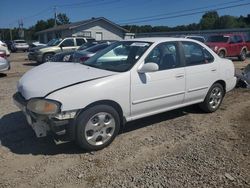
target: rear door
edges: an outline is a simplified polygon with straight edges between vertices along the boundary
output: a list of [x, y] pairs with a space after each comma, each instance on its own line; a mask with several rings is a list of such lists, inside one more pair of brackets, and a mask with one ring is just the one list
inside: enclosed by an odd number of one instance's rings
[[64, 51], [70, 51], [76, 49], [76, 47], [75, 42], [73, 38], [70, 38], [63, 40], [60, 45], [63, 52]]
[[214, 62], [214, 57], [211, 55], [209, 51], [199, 44], [192, 42], [187, 41], [189, 42], [184, 41], [186, 42], [182, 42], [183, 51], [185, 63], [186, 86], [186, 91], [185, 96], [184, 103], [189, 104], [197, 102], [204, 100], [205, 97], [209, 89], [213, 83], [217, 80], [219, 72], [218, 67], [219, 69], [218, 63]]

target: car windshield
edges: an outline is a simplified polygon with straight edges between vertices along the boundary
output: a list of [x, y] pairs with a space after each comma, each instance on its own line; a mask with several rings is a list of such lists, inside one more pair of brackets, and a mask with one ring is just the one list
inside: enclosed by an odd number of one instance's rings
[[152, 43], [147, 42], [133, 41], [121, 41], [112, 44], [106, 48], [100, 51], [95, 55], [93, 56], [88, 60], [83, 63], [82, 64], [101, 69], [113, 71], [118, 72], [124, 72], [130, 70], [138, 60], [150, 46]]
[[221, 43], [219, 42], [224, 43], [228, 42], [229, 38], [229, 36], [217, 35], [219, 36], [212, 36], [208, 37], [207, 42], [218, 42]]
[[47, 44], [47, 46], [55, 46], [59, 44], [62, 40], [63, 39], [54, 39], [50, 40]]

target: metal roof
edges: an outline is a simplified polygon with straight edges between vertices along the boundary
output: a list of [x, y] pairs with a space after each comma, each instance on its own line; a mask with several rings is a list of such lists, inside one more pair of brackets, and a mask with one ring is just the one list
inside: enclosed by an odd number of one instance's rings
[[68, 24], [56, 26], [56, 27], [49, 28], [38, 32], [35, 34], [40, 34], [50, 32], [62, 30], [72, 29], [85, 25], [101, 20], [102, 20], [109, 23], [110, 24], [125, 32], [129, 32], [129, 31], [114, 23], [107, 19], [103, 17], [99, 17], [97, 18], [93, 18], [86, 20], [81, 21]]

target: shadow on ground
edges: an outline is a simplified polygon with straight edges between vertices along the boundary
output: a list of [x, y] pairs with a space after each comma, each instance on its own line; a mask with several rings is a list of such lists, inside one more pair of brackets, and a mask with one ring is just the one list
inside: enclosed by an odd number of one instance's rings
[[[10, 149], [13, 153], [20, 154], [45, 155], [70, 154], [84, 153], [87, 151], [84, 151], [80, 148], [73, 142], [63, 142], [59, 143], [54, 141], [53, 137], [36, 138], [35, 134], [32, 129], [27, 123], [25, 117], [22, 112], [18, 111], [6, 115], [1, 118], [0, 123], [0, 148], [1, 145]], [[189, 113], [201, 113], [201, 111], [195, 106], [188, 107], [152, 116], [131, 122], [126, 124], [125, 128], [121, 132], [121, 134], [129, 132], [152, 125], [158, 123], [183, 116]]]
[[29, 63], [25, 63], [22, 65], [29, 66], [37, 66], [43, 64], [41, 63], [35, 62], [31, 62]]
[[2, 77], [6, 77], [8, 75], [4, 73], [0, 73], [0, 79]]

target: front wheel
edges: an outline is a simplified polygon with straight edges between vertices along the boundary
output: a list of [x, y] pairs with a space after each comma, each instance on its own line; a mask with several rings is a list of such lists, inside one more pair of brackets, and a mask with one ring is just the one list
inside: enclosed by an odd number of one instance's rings
[[215, 83], [209, 90], [204, 101], [200, 104], [201, 109], [206, 112], [210, 113], [216, 111], [218, 109], [222, 102], [225, 93], [223, 88], [221, 84], [217, 83]]
[[76, 134], [76, 140], [80, 147], [86, 150], [90, 151], [103, 149], [111, 143], [117, 135], [119, 131], [120, 127], [120, 120], [119, 115], [116, 110], [112, 107], [107, 105], [98, 105], [90, 108], [81, 113], [77, 119], [76, 126], [77, 133]]
[[50, 62], [51, 61], [54, 54], [50, 53], [48, 53], [44, 55], [43, 58], [43, 62]]

